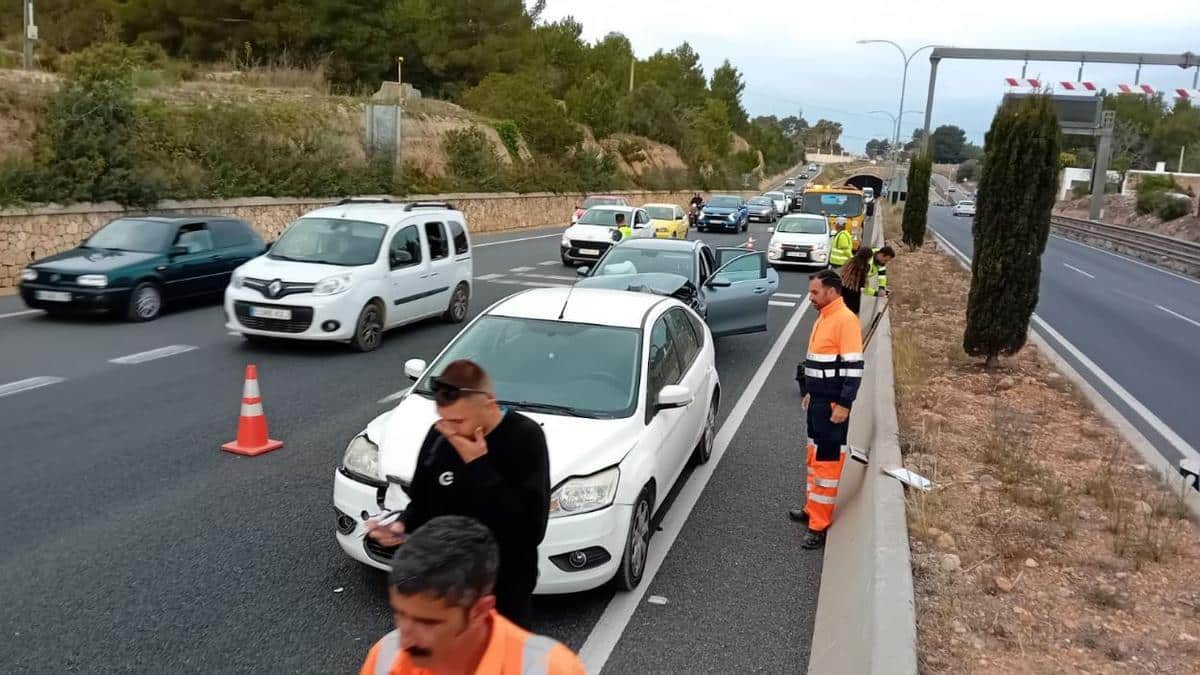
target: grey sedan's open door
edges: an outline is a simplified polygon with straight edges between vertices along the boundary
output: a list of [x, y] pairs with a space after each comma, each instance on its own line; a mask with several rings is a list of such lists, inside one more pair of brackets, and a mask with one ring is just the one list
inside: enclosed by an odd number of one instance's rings
[[777, 276], [773, 284], [764, 252], [748, 252], [743, 249], [727, 249], [716, 249], [718, 268], [701, 289], [706, 309], [706, 320], [713, 335], [720, 336], [767, 331], [767, 316], [770, 297], [778, 287]]

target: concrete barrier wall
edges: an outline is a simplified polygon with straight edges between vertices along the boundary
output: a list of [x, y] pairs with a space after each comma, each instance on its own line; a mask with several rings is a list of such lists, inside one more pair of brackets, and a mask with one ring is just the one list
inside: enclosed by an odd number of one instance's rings
[[[72, 248], [107, 222], [120, 217], [151, 213], [163, 215], [207, 214], [229, 216], [247, 220], [268, 242], [277, 237], [287, 225], [306, 212], [333, 203], [334, 199], [246, 198], [227, 200], [167, 201], [150, 210], [127, 209], [116, 203], [84, 204], [0, 210], [0, 292], [16, 286], [22, 268], [33, 260]], [[576, 193], [528, 193], [417, 195], [394, 199], [398, 201], [425, 199], [448, 201], [465, 213], [472, 234], [516, 229], [566, 226], [573, 210], [587, 195]], [[686, 205], [693, 191], [668, 192], [631, 191], [615, 193], [626, 196], [633, 205], [658, 202]], [[758, 192], [735, 192], [747, 197]]]
[[[828, 534], [808, 672], [812, 675], [916, 675], [917, 671], [915, 608], [903, 485], [882, 471], [902, 466], [895, 401], [890, 320], [885, 313], [866, 351], [866, 374], [851, 416], [849, 444], [871, 453], [868, 466], [847, 460], [843, 470], [833, 524]], [[865, 327], [882, 307], [883, 301], [864, 296], [860, 315]], [[883, 223], [878, 210], [868, 241], [882, 242]]]

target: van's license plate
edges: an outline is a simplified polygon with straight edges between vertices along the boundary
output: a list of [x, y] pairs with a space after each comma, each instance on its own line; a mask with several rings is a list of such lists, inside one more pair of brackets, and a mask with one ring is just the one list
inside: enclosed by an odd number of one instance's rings
[[292, 319], [292, 310], [263, 307], [250, 307], [250, 316], [257, 318], [272, 319], [288, 321]]
[[595, 249], [579, 249], [579, 254], [584, 255], [599, 256], [602, 251]]

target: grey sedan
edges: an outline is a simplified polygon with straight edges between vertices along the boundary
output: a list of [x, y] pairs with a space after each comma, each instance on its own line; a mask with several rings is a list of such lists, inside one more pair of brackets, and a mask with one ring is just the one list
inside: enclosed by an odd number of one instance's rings
[[774, 222], [778, 217], [778, 213], [774, 202], [771, 198], [764, 196], [758, 196], [748, 200], [747, 204], [749, 213], [748, 219], [752, 221], [769, 222]]
[[613, 246], [593, 268], [580, 268], [577, 286], [647, 292], [675, 297], [692, 307], [708, 324], [713, 335], [717, 337], [766, 331], [769, 299], [779, 288], [779, 274], [768, 266], [765, 252], [752, 252], [739, 248], [712, 249], [702, 242], [690, 240], [630, 239]]

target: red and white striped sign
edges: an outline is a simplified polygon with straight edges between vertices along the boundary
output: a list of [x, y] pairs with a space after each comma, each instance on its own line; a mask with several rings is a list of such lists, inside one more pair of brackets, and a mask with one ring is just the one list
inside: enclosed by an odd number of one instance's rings
[[1004, 79], [1009, 87], [1027, 87], [1029, 88], [1040, 89], [1042, 85], [1041, 81], [1037, 79], [1025, 79], [1010, 77]]
[[1132, 85], [1124, 83], [1116, 85], [1119, 93], [1142, 95], [1153, 95], [1157, 93], [1156, 89], [1152, 85], [1146, 84], [1136, 84]]
[[1200, 102], [1200, 90], [1194, 89], [1179, 88], [1175, 90], [1177, 98]]
[[1062, 90], [1077, 93], [1097, 93], [1100, 89], [1092, 82], [1081, 82], [1061, 81], [1058, 83]]

